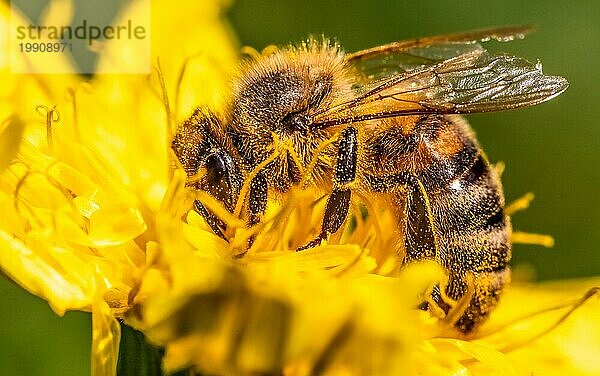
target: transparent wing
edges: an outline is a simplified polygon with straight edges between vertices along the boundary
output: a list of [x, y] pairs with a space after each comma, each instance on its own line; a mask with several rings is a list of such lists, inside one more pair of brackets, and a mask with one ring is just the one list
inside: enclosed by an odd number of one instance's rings
[[435, 64], [400, 74], [379, 82], [372, 88], [347, 102], [336, 104], [316, 114], [313, 121], [317, 127], [322, 127], [387, 117], [426, 114], [446, 114], [497, 111], [534, 105], [550, 99], [564, 91], [568, 86], [568, 82], [562, 77], [544, 75], [540, 63], [533, 64], [523, 59], [508, 55], [492, 55], [480, 47], [471, 51]]
[[478, 42], [484, 42], [489, 40], [508, 41], [523, 37], [534, 29], [529, 26], [515, 26], [500, 28], [478, 30], [460, 33], [441, 35], [417, 39], [395, 42], [348, 54], [346, 58], [349, 64], [355, 68], [360, 78], [370, 81], [376, 80], [437, 63], [475, 50], [482, 49]]
[[479, 43], [439, 43], [438, 44], [411, 48], [404, 51], [388, 52], [383, 52], [377, 55], [373, 55], [368, 58], [352, 61], [352, 66], [355, 70], [357, 75], [359, 85], [372, 85], [372, 83], [406, 72], [433, 65], [457, 56], [467, 53], [483, 49]]

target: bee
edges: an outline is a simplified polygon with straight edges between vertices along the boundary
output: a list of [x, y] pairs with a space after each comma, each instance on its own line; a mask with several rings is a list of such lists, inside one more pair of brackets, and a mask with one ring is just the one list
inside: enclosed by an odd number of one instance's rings
[[[400, 240], [398, 254], [403, 253], [403, 264], [421, 260], [435, 260], [449, 273], [448, 285], [435, 287], [423, 309], [435, 304], [447, 313], [452, 305], [447, 300], [460, 301], [471, 290], [468, 305], [454, 326], [465, 334], [473, 331], [493, 309], [510, 277], [511, 229], [510, 219], [504, 212], [505, 201], [499, 177], [482, 152], [473, 132], [461, 114], [505, 110], [539, 104], [560, 94], [569, 86], [563, 77], [543, 75], [540, 63], [534, 64], [515, 56], [489, 53], [480, 43], [490, 40], [505, 41], [523, 37], [530, 30], [526, 27], [506, 27], [396, 42], [348, 54], [343, 53], [339, 45], [312, 39], [297, 47], [287, 47], [244, 64], [239, 75], [233, 81], [231, 100], [223, 116], [218, 117], [208, 109], [199, 109], [179, 127], [172, 143], [173, 150], [190, 178], [203, 169], [202, 179], [188, 183], [210, 194], [232, 213], [239, 199], [245, 203], [249, 227], [259, 223], [270, 197], [282, 196], [303, 182], [303, 174], [310, 174], [310, 183], [328, 194], [320, 232], [297, 250], [315, 247], [339, 230], [347, 218], [353, 193], [379, 197], [376, 201], [393, 209]], [[194, 205], [216, 234], [225, 238], [226, 224], [197, 200]], [[248, 192], [241, 192], [244, 179], [251, 179]]]

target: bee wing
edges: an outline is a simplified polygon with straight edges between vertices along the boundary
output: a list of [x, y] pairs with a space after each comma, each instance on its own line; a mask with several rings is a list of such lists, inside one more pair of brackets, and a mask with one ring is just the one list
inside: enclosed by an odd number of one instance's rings
[[356, 70], [360, 77], [367, 81], [387, 77], [426, 66], [436, 64], [442, 61], [482, 48], [478, 43], [491, 40], [506, 41], [525, 38], [523, 37], [534, 29], [530, 26], [514, 26], [509, 27], [478, 30], [460, 33], [442, 35], [410, 40], [400, 41], [367, 49], [346, 55], [346, 59]]
[[534, 105], [550, 99], [564, 91], [568, 86], [568, 82], [562, 77], [544, 75], [540, 63], [534, 64], [518, 57], [507, 55], [492, 55], [480, 47], [471, 51], [435, 64], [393, 76], [385, 80], [376, 81], [375, 85], [351, 100], [333, 105], [315, 114], [313, 120], [316, 127], [322, 127], [388, 117], [427, 114], [451, 114], [496, 111]]

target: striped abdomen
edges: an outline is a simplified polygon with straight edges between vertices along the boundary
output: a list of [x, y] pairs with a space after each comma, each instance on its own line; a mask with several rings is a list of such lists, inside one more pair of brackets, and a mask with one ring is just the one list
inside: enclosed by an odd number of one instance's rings
[[[510, 223], [504, 212], [504, 199], [501, 185], [495, 172], [484, 157], [468, 124], [459, 116], [426, 116], [390, 121], [366, 136], [363, 142], [364, 150], [363, 167], [372, 173], [364, 175], [368, 189], [385, 193], [389, 203], [398, 207], [398, 226], [403, 229], [405, 262], [424, 259], [435, 259], [449, 271], [450, 279], [445, 291], [450, 298], [458, 301], [468, 290], [467, 274], [473, 277], [475, 290], [469, 306], [456, 325], [462, 331], [469, 332], [483, 319], [496, 304], [500, 293], [509, 276], [508, 263], [510, 259]], [[444, 310], [450, 307], [443, 301], [438, 291], [434, 291], [434, 298]]]

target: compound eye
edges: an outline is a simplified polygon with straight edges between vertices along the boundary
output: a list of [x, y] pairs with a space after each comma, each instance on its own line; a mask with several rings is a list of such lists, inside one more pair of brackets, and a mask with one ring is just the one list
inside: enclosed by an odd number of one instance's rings
[[207, 178], [212, 181], [216, 181], [221, 179], [227, 172], [227, 168], [226, 163], [222, 156], [218, 154], [211, 154], [206, 158], [205, 165], [207, 172]]
[[218, 151], [210, 154], [205, 158], [204, 165], [206, 169], [206, 174], [203, 178], [201, 184], [201, 189], [209, 193], [215, 198], [225, 204], [228, 210], [233, 210], [234, 198], [238, 189], [238, 177], [234, 162], [230, 155], [223, 151]]
[[306, 115], [299, 113], [289, 113], [282, 119], [281, 123], [286, 131], [295, 132], [300, 132], [303, 134], [307, 134], [309, 129], [310, 123], [310, 119]]

